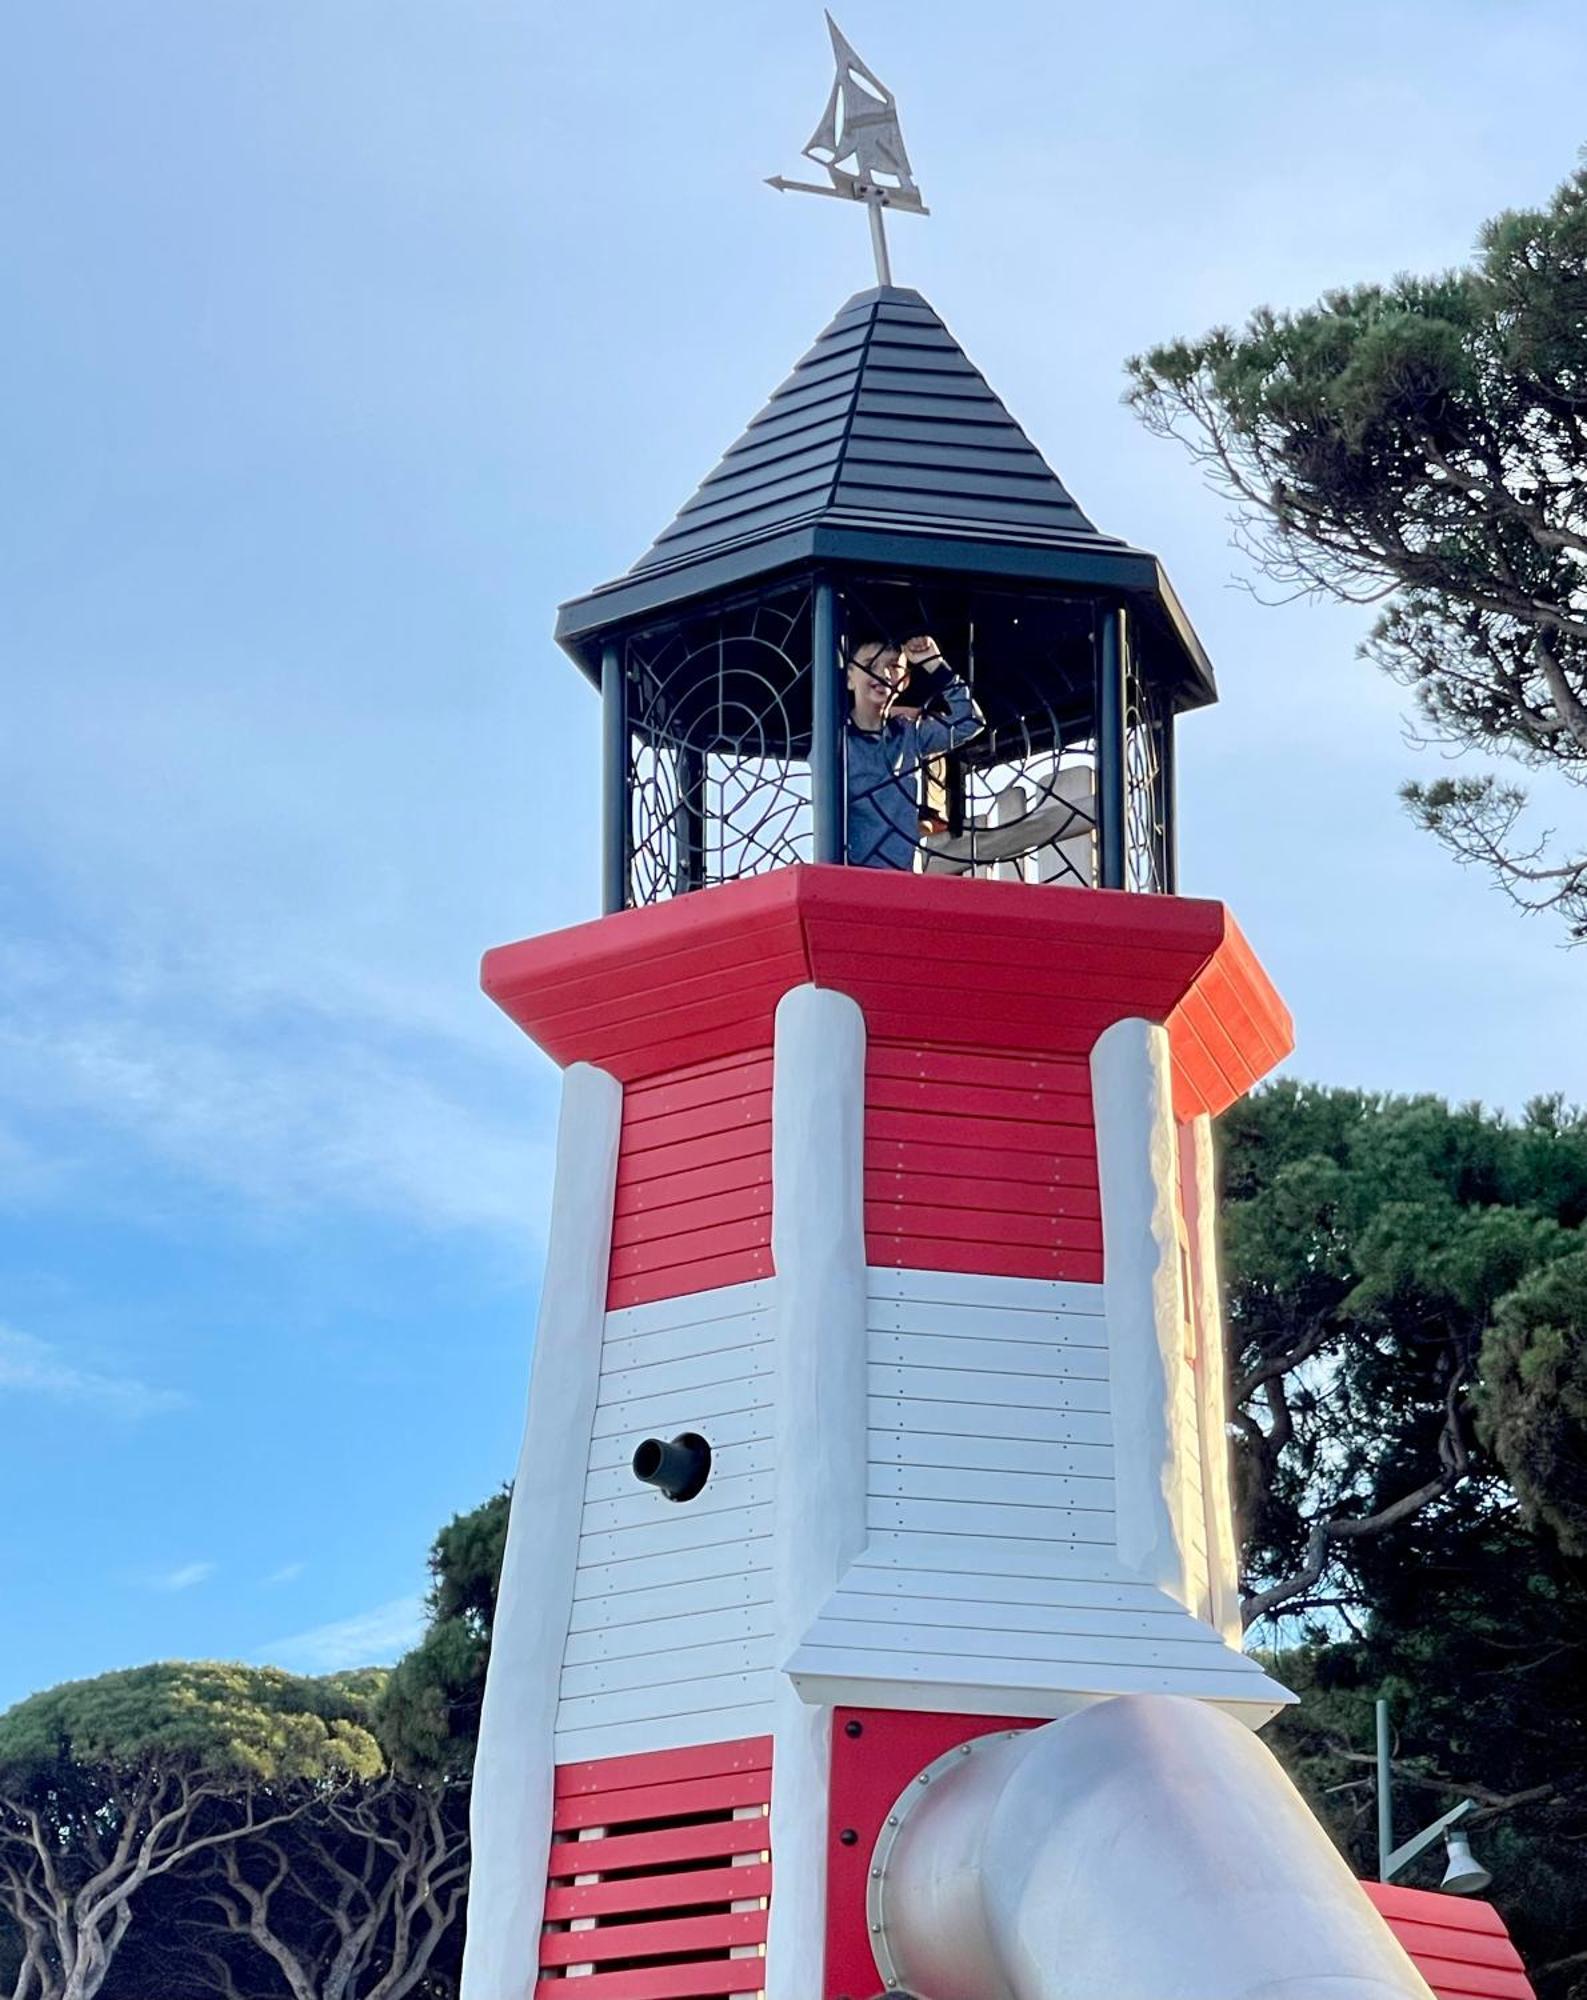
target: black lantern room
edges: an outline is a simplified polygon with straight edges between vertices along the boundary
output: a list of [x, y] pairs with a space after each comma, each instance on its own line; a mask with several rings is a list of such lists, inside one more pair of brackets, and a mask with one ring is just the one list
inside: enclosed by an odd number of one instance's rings
[[804, 859], [1173, 893], [1175, 716], [1216, 699], [1212, 670], [1156, 558], [1095, 529], [919, 292], [887, 286], [851, 298], [670, 525], [626, 576], [562, 607], [556, 638], [602, 691], [604, 718], [603, 904], [609, 913]]

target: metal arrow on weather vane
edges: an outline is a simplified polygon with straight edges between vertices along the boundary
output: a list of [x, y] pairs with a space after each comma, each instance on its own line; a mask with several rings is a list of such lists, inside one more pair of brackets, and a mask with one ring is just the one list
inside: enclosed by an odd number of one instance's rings
[[772, 188], [864, 202], [868, 210], [878, 284], [890, 287], [892, 280], [882, 211], [890, 207], [922, 215], [929, 214], [914, 181], [901, 132], [894, 95], [859, 58], [828, 13], [826, 15], [837, 71], [823, 116], [803, 150], [804, 156], [826, 170], [831, 184], [827, 186], [768, 176]]

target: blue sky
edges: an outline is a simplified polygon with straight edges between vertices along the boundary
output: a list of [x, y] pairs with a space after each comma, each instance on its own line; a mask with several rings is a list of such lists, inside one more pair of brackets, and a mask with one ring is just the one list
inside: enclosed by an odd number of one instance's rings
[[[632, 561], [846, 296], [869, 281], [863, 222], [833, 205], [773, 196], [760, 177], [793, 170], [828, 84], [817, 6], [589, 0], [574, 8], [431, 0], [61, 0], [12, 16], [0, 231], [13, 289], [0, 334], [0, 412], [0, 1356], [0, 1696], [155, 1656], [231, 1656], [319, 1669], [390, 1655], [412, 1629], [429, 1536], [506, 1477], [517, 1444], [546, 1204], [554, 1077], [476, 993], [479, 951], [594, 910], [595, 704], [547, 636], [555, 604]], [[1586, 138], [1587, 54], [1576, 3], [1088, 7], [999, 0], [971, 9], [843, 0], [844, 30], [896, 91], [932, 220], [894, 223], [897, 277], [924, 289], [1097, 522], [1161, 552], [1219, 667], [1225, 700], [1182, 732], [1184, 885], [1229, 899], [1297, 1013], [1301, 1074], [1517, 1106], [1540, 1090], [1587, 1098], [1580, 1006], [1587, 965], [1449, 863], [1399, 815], [1394, 786], [1427, 763], [1402, 741], [1399, 693], [1354, 659], [1359, 613], [1251, 599], [1217, 498], [1119, 405], [1122, 358], [1155, 340], [1354, 280], [1459, 261], [1487, 213], [1545, 198]]]

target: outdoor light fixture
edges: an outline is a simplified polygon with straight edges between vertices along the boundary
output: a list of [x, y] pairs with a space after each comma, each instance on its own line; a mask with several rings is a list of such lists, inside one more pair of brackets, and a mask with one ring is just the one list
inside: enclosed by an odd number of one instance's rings
[[1462, 1832], [1448, 1832], [1445, 1836], [1449, 1862], [1439, 1887], [1449, 1893], [1463, 1895], [1479, 1893], [1491, 1884], [1492, 1876], [1473, 1856], [1467, 1836]]
[[1376, 1701], [1379, 1880], [1386, 1883], [1443, 1835], [1449, 1859], [1439, 1887], [1451, 1894], [1476, 1894], [1491, 1884], [1492, 1876], [1473, 1857], [1467, 1834], [1450, 1830], [1474, 1808], [1474, 1801], [1466, 1798], [1400, 1847], [1392, 1847], [1392, 1807], [1389, 1712], [1386, 1700]]

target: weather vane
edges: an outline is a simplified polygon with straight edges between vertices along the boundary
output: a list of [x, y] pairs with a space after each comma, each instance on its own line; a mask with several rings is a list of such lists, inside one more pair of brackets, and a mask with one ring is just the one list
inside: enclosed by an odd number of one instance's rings
[[780, 191], [795, 191], [864, 202], [868, 210], [878, 283], [890, 287], [892, 279], [882, 211], [889, 207], [923, 215], [929, 213], [914, 182], [900, 127], [894, 95], [860, 59], [829, 14], [826, 15], [837, 71], [823, 116], [803, 150], [804, 156], [827, 171], [830, 187], [768, 176], [768, 184]]

